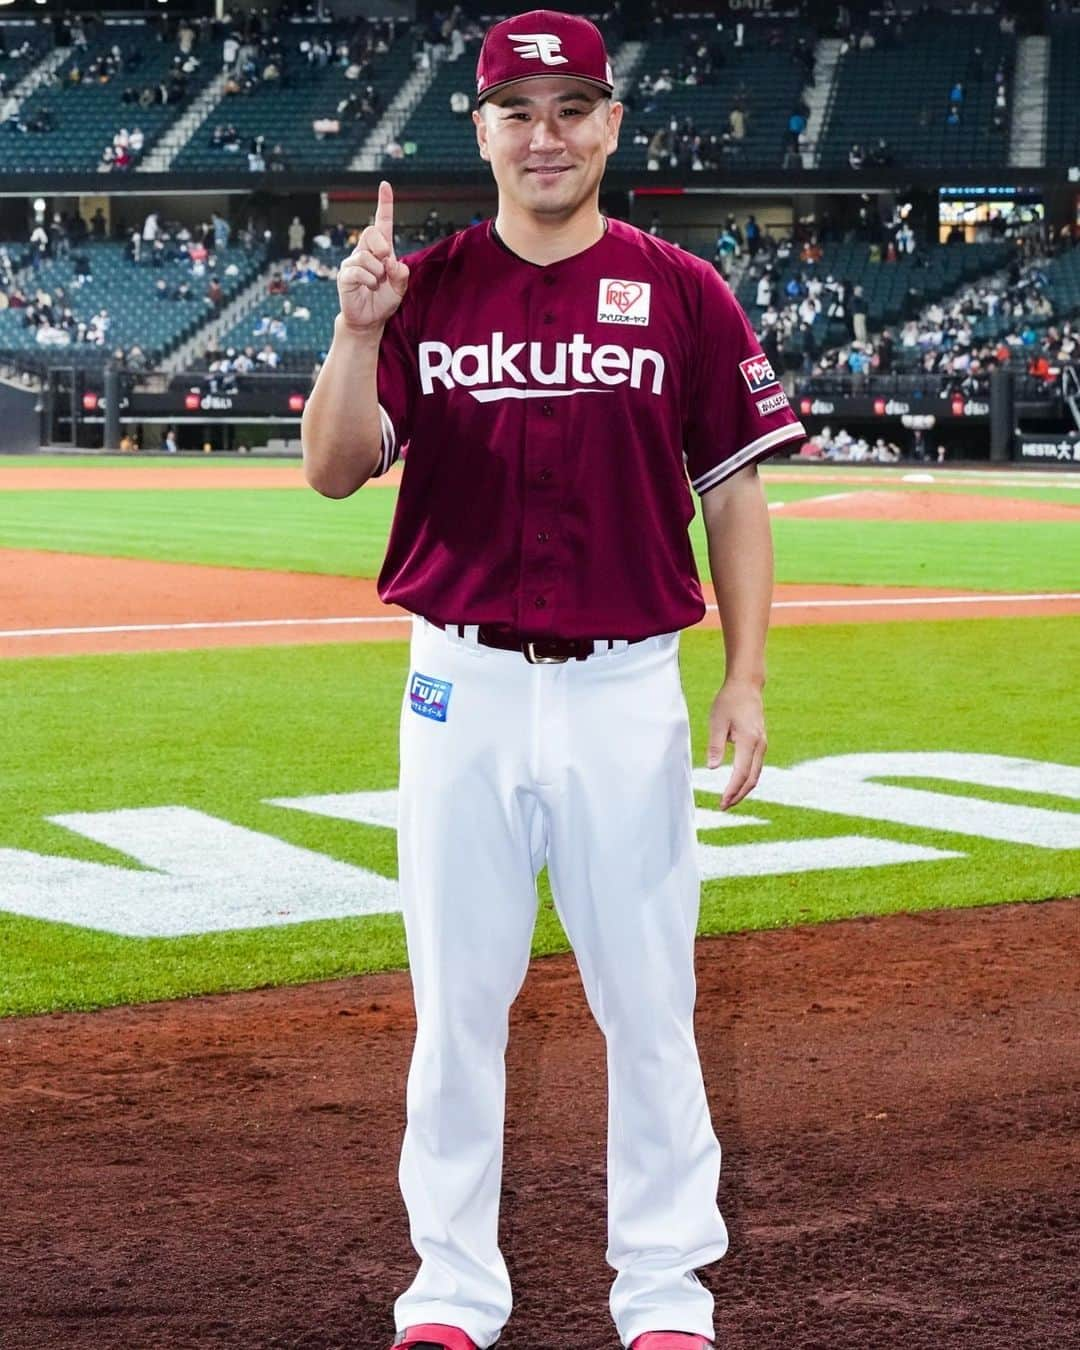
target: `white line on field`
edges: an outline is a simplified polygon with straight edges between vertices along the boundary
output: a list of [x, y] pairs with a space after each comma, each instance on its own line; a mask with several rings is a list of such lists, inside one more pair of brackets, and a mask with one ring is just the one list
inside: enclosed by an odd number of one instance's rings
[[1080, 601], [1080, 592], [1067, 593], [1011, 594], [988, 593], [975, 595], [969, 594], [944, 596], [871, 598], [834, 598], [830, 599], [773, 601], [773, 608], [798, 609], [892, 606], [971, 604], [1004, 602], [1017, 603], [1027, 603], [1041, 601]]
[[14, 630], [0, 630], [0, 638], [120, 633], [161, 632], [175, 632], [197, 630], [219, 630], [306, 626], [358, 625], [409, 622], [412, 616], [363, 616], [191, 622], [163, 624], [113, 625]]
[[[0, 630], [0, 638], [24, 638], [77, 635], [165, 632], [375, 624], [398, 624], [411, 622], [411, 615], [359, 616], [192, 622], [166, 624], [110, 625], [7, 630]], [[773, 609], [797, 609], [883, 607], [896, 607], [918, 605], [991, 604], [999, 602], [1026, 603], [1049, 601], [1080, 601], [1080, 592], [1060, 593], [1008, 594], [995, 593], [916, 597], [858, 598], [841, 598], [773, 601]], [[715, 612], [717, 607], [709, 604], [708, 609]]]

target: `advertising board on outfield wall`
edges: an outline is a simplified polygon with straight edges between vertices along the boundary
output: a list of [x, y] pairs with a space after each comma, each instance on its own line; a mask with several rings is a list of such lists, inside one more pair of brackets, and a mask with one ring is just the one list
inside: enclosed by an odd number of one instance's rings
[[1080, 433], [1069, 433], [1058, 437], [1032, 436], [1021, 435], [1017, 437], [1015, 457], [1025, 462], [1061, 464], [1080, 464]]

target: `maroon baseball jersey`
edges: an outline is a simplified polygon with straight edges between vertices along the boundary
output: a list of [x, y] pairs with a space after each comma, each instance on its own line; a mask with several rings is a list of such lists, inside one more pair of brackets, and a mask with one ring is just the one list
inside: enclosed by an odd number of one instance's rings
[[412, 276], [404, 301], [385, 329], [380, 349], [378, 385], [383, 434], [382, 473], [407, 449], [404, 473], [379, 586], [380, 597], [439, 623], [505, 624], [531, 636], [637, 638], [680, 629], [699, 621], [706, 610], [687, 532], [695, 510], [690, 485], [700, 494], [804, 434], [742, 309], [711, 265], [625, 223], [609, 220], [602, 240], [569, 259], [541, 267], [524, 260], [504, 246], [489, 222], [473, 226], [408, 258]]

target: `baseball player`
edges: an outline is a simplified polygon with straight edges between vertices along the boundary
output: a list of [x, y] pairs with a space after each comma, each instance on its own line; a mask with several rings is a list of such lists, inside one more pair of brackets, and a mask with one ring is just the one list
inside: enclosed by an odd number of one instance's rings
[[340, 309], [331, 350], [303, 416], [307, 480], [325, 496], [346, 497], [409, 449], [378, 593], [414, 613], [410, 668], [401, 710], [400, 883], [417, 1017], [400, 1178], [420, 1270], [395, 1305], [397, 1346], [420, 1350], [482, 1350], [496, 1342], [511, 1312], [511, 1286], [498, 1242], [508, 1012], [526, 974], [536, 910], [536, 877], [543, 865], [609, 1054], [609, 1262], [616, 1273], [609, 1303], [621, 1344], [634, 1350], [703, 1350], [713, 1342], [713, 1299], [694, 1271], [724, 1255], [728, 1237], [716, 1203], [720, 1164], [694, 1038], [694, 942], [699, 906], [689, 727], [678, 667], [679, 632], [706, 612], [687, 532], [700, 493], [726, 654], [725, 678], [710, 711], [708, 764], [718, 767], [730, 740], [735, 760], [721, 802], [728, 809], [756, 785], [765, 748], [762, 691], [772, 576], [771, 530], [755, 464], [804, 434], [744, 315], [711, 265], [599, 212], [599, 185], [622, 121], [602, 36], [586, 19], [540, 9], [492, 26], [478, 62], [476, 140], [499, 189], [498, 215], [402, 260], [395, 255], [392, 190], [382, 183], [375, 218], [339, 271]]

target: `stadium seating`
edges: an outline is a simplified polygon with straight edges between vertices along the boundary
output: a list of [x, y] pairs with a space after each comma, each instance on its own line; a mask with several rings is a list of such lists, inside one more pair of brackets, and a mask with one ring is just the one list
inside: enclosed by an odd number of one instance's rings
[[[159, 41], [150, 25], [142, 21], [109, 19], [94, 26], [85, 50], [73, 49], [56, 72], [58, 83], [39, 87], [20, 108], [19, 117], [25, 121], [46, 108], [54, 115], [55, 131], [18, 133], [12, 120], [0, 129], [0, 168], [7, 172], [34, 173], [93, 171], [100, 165], [102, 152], [120, 128], [140, 128], [144, 135], [144, 154], [216, 73], [216, 64], [210, 52], [195, 50], [201, 66], [189, 76], [184, 103], [145, 107], [123, 101], [124, 90], [155, 85], [168, 76], [180, 47]], [[124, 68], [104, 85], [87, 79], [73, 85], [70, 77], [74, 67], [82, 71], [98, 56], [106, 53], [117, 44], [124, 55]]]
[[1080, 69], [1080, 16], [1059, 16], [1050, 22], [1050, 61], [1047, 112], [1046, 158], [1048, 164], [1080, 165], [1080, 102], [1077, 98], [1077, 73]]
[[[644, 167], [647, 161], [646, 146], [632, 144], [635, 131], [642, 130], [650, 134], [674, 120], [691, 119], [698, 132], [721, 134], [729, 130], [729, 116], [738, 98], [747, 114], [745, 138], [730, 144], [721, 162], [726, 166], [743, 168], [779, 164], [783, 157], [785, 130], [807, 81], [807, 73], [792, 53], [798, 38], [813, 35], [799, 23], [751, 24], [746, 47], [735, 49], [730, 26], [722, 36], [704, 19], [680, 20], [664, 25], [662, 33], [651, 37], [626, 93], [628, 103], [620, 146], [611, 163], [614, 168]], [[691, 52], [702, 41], [723, 58], [704, 83], [689, 85], [678, 81], [679, 67], [693, 63]], [[645, 96], [637, 88], [646, 74], [651, 80], [666, 70], [671, 74], [675, 86], [669, 91]]]
[[[399, 37], [386, 53], [376, 58], [372, 70], [357, 80], [346, 79], [346, 66], [337, 58], [322, 66], [308, 61], [299, 44], [315, 35], [336, 42], [353, 34], [352, 26], [294, 22], [279, 27], [285, 57], [282, 81], [259, 85], [251, 93], [228, 96], [212, 109], [173, 163], [175, 171], [235, 172], [247, 170], [246, 149], [255, 136], [264, 136], [266, 152], [280, 144], [289, 171], [327, 170], [347, 167], [373, 125], [356, 120], [342, 120], [340, 133], [317, 138], [313, 129], [315, 119], [333, 118], [340, 101], [372, 84], [386, 106], [411, 71], [411, 48], [407, 37]], [[210, 144], [214, 127], [231, 123], [240, 138], [240, 155]]]
[[[821, 279], [831, 276], [851, 287], [861, 286], [867, 302], [867, 323], [871, 330], [898, 323], [922, 306], [955, 291], [960, 285], [1004, 266], [1011, 249], [1007, 243], [960, 245], [938, 245], [925, 250], [925, 265], [919, 265], [913, 256], [903, 255], [895, 262], [873, 262], [868, 244], [847, 243], [826, 246], [821, 261], [812, 268], [796, 259], [779, 274], [781, 293], [789, 278], [814, 271]], [[830, 323], [822, 313], [813, 323], [815, 341], [820, 345], [838, 345], [849, 339], [847, 323]], [[756, 278], [748, 273], [739, 286], [736, 294], [755, 326], [760, 325], [762, 309], [756, 305]]]
[[[105, 242], [77, 246], [71, 258], [45, 261], [23, 289], [29, 297], [39, 288], [52, 292], [61, 285], [76, 317], [87, 321], [104, 307], [110, 319], [106, 342], [100, 349], [86, 344], [49, 348], [38, 344], [35, 329], [24, 325], [25, 310], [17, 308], [0, 309], [0, 354], [31, 353], [49, 357], [56, 365], [75, 360], [81, 365], [92, 363], [96, 352], [103, 361], [116, 347], [140, 346], [150, 362], [157, 361], [208, 321], [209, 310], [204, 298], [209, 275], [193, 279], [190, 263], [173, 260], [160, 267], [127, 262], [121, 243]], [[264, 252], [232, 248], [218, 251], [214, 275], [221, 284], [225, 304], [253, 280], [263, 266]], [[160, 299], [154, 290], [160, 277], [173, 286], [184, 280], [190, 283], [193, 297], [185, 301]], [[84, 252], [90, 263], [90, 281], [76, 287], [74, 258]], [[22, 251], [20, 245], [7, 245], [14, 256]]]
[[[852, 144], [867, 146], [885, 137], [898, 167], [936, 165], [945, 170], [1006, 165], [1009, 143], [1008, 123], [1002, 132], [992, 128], [995, 99], [994, 73], [1002, 59], [1008, 64], [1010, 89], [1016, 41], [1000, 33], [996, 18], [925, 13], [911, 19], [899, 45], [863, 51], [854, 47], [841, 58], [818, 153], [822, 168], [845, 168]], [[947, 125], [951, 90], [958, 80], [965, 86], [959, 125]]]
[[[268, 343], [280, 354], [282, 369], [307, 369], [324, 356], [332, 338], [334, 320], [340, 307], [336, 283], [329, 279], [314, 279], [309, 281], [294, 281], [286, 295], [266, 295], [259, 305], [226, 331], [215, 345], [220, 350], [254, 348], [256, 352]], [[271, 335], [257, 331], [265, 318], [282, 321], [286, 327], [283, 334]], [[317, 250], [315, 256], [332, 265], [338, 265], [348, 250]], [[305, 310], [310, 317], [302, 317]]]

